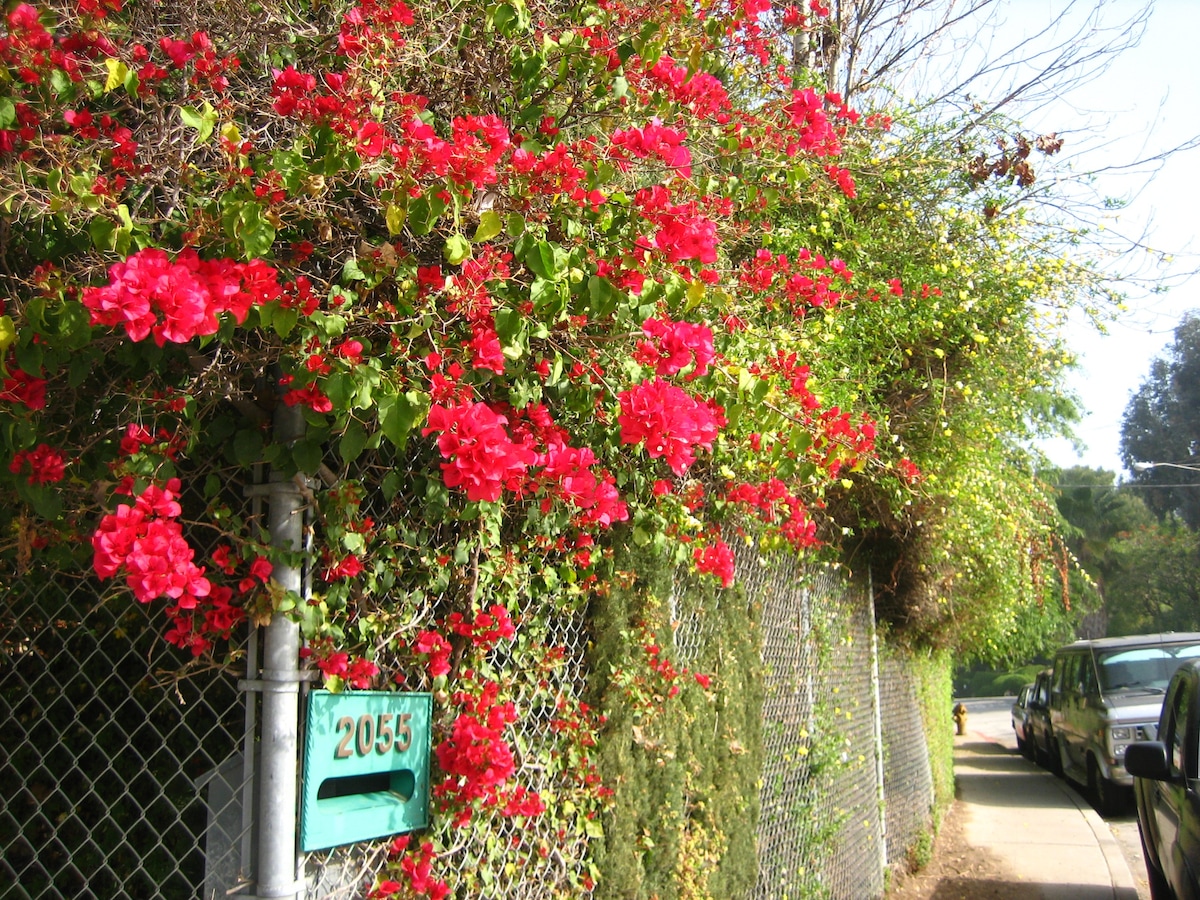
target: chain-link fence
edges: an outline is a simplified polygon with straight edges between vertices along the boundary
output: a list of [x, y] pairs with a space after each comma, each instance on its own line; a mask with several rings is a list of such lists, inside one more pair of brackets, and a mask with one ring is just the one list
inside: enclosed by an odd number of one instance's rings
[[[81, 566], [61, 565], [67, 552], [42, 558], [61, 562], [53, 570], [21, 555], [0, 570], [0, 729], [0, 897], [33, 900], [56, 898], [194, 898], [224, 891], [244, 880], [243, 858], [248, 861], [249, 766], [241, 749], [254, 712], [242, 700], [235, 672], [194, 664], [191, 655], [164, 642], [162, 609], [137, 603], [126, 593], [108, 590]], [[243, 632], [232, 648], [241, 665], [253, 665], [254, 648]], [[234, 484], [233, 501], [248, 504]]]
[[[253, 893], [255, 710], [236, 674], [256, 674], [256, 639], [246, 637], [235, 651], [242, 672], [188, 668], [188, 657], [163, 643], [158, 611], [101, 591], [94, 579], [34, 569], [6, 571], [0, 638], [0, 898], [207, 898]], [[763, 763], [757, 835], [758, 875], [754, 898], [864, 898], [881, 896], [887, 864], [898, 861], [928, 825], [934, 796], [915, 683], [902, 655], [877, 650], [868, 587], [832, 569], [807, 570], [788, 553], [762, 555], [739, 542], [738, 576], [758, 622], [764, 671]], [[522, 621], [543, 653], [526, 680], [516, 679], [514, 699], [521, 712], [513, 738], [520, 782], [550, 798], [564, 796], [565, 772], [546, 765], [559, 700], [577, 701], [586, 688], [588, 624], [583, 615], [539, 608], [531, 601]], [[535, 898], [551, 895], [587, 864], [589, 832], [535, 819], [503, 822], [490, 832], [473, 831], [441, 864], [466, 869], [496, 846], [549, 847], [559, 852], [529, 853], [527, 865], [459, 872], [462, 897]], [[375, 841], [309, 854], [302, 868], [308, 898], [357, 896], [382, 868], [388, 844]], [[732, 602], [735, 593], [708, 591], [702, 604], [689, 599], [689, 578], [680, 577], [671, 601], [677, 659], [685, 666], [715, 639], [715, 614], [703, 604]]]
[[910, 845], [929, 825], [934, 799], [927, 748], [912, 674], [901, 659], [878, 652], [868, 585], [830, 568], [806, 569], [785, 553], [765, 558], [743, 549], [738, 566], [749, 601], [759, 605], [766, 690], [763, 715], [765, 749], [758, 834], [759, 874], [755, 898], [807, 897], [857, 898], [881, 896], [887, 867], [903, 858]]

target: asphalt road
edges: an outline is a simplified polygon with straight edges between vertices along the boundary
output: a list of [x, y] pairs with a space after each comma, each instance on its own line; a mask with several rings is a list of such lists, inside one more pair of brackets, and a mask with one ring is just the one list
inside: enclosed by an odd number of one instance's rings
[[[964, 700], [969, 712], [968, 729], [1004, 746], [1017, 755], [1016, 741], [1011, 718], [1011, 707], [1015, 697], [994, 699], [968, 698]], [[1139, 900], [1151, 900], [1141, 848], [1136, 817], [1131, 796], [1127, 811], [1119, 815], [1103, 817], [1114, 835], [1127, 861], [1138, 891]], [[1086, 794], [1072, 782], [1066, 782], [1086, 799]]]

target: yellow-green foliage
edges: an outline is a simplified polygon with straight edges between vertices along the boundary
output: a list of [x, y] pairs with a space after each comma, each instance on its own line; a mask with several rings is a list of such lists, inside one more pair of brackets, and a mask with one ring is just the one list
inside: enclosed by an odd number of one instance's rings
[[[604, 842], [594, 855], [600, 874], [596, 898], [721, 899], [743, 895], [753, 887], [757, 874], [758, 780], [761, 772], [763, 682], [757, 623], [740, 590], [721, 591], [689, 581], [673, 585], [674, 566], [648, 553], [637, 554], [623, 563], [631, 580], [595, 602], [591, 611], [596, 695], [607, 720], [598, 750], [600, 773], [615, 792], [604, 823]], [[683, 666], [673, 645], [679, 619], [696, 615], [701, 623]]]

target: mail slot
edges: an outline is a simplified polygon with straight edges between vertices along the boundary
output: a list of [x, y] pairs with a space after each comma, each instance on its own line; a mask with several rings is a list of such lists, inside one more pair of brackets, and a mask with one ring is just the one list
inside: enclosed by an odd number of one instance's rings
[[399, 693], [363, 691], [336, 694], [321, 690], [309, 693], [306, 721], [300, 843], [304, 852], [411, 831], [428, 825], [430, 747], [432, 699], [429, 693]]

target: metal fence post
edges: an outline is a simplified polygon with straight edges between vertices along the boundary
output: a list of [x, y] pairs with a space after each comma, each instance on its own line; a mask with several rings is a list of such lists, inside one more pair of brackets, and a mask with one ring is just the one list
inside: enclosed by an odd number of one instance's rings
[[[261, 737], [258, 817], [257, 896], [261, 898], [295, 898], [304, 886], [298, 875], [296, 832], [298, 764], [299, 688], [303, 675], [298, 669], [300, 641], [299, 625], [283, 615], [275, 615], [266, 627], [263, 652]], [[303, 498], [296, 482], [273, 471], [269, 486], [268, 527], [273, 547], [294, 552], [303, 549]], [[292, 443], [304, 434], [304, 421], [300, 409], [279, 404], [275, 413], [275, 439], [281, 443]], [[284, 590], [302, 592], [302, 570], [298, 566], [276, 565], [271, 577]]]
[[869, 567], [868, 566], [866, 590], [867, 618], [869, 624], [871, 667], [871, 682], [874, 744], [876, 760], [877, 810], [879, 829], [879, 861], [881, 873], [886, 873], [888, 865], [887, 838], [887, 822], [886, 805], [888, 801], [885, 790], [885, 766], [883, 732], [883, 716], [880, 681], [880, 648], [876, 623], [873, 584]]

